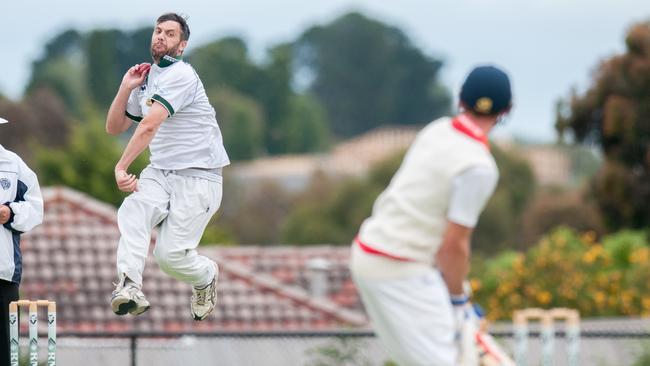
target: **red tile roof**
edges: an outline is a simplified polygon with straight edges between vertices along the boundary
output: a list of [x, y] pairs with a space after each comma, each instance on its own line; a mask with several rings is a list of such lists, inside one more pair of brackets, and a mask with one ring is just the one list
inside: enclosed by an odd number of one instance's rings
[[[294, 247], [201, 247], [199, 252], [218, 261], [220, 268], [217, 309], [209, 318], [201, 322], [191, 320], [189, 305], [191, 287], [164, 274], [150, 254], [146, 265], [143, 290], [152, 305], [150, 311], [138, 317], [118, 317], [111, 312], [109, 301], [115, 279], [115, 259], [119, 233], [117, 228], [115, 208], [68, 188], [57, 187], [43, 189], [45, 204], [45, 222], [22, 238], [24, 270], [20, 298], [57, 300], [57, 320], [59, 332], [177, 331], [181, 332], [212, 331], [295, 331], [329, 330], [354, 327], [367, 327], [367, 322], [347, 268], [349, 248], [324, 246], [304, 248]], [[326, 298], [315, 298], [309, 295], [309, 281], [306, 264], [312, 258], [324, 258], [331, 264], [327, 275], [328, 290]]]

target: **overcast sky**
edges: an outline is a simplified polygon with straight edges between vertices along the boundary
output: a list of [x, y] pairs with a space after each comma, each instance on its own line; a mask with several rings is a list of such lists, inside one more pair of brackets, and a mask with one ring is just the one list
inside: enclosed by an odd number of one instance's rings
[[222, 36], [235, 34], [244, 37], [255, 53], [261, 55], [267, 47], [279, 42], [292, 40], [310, 25], [326, 23], [349, 11], [357, 11], [402, 29], [425, 53], [446, 60], [442, 73], [444, 83], [456, 94], [465, 75], [472, 66], [483, 63], [495, 63], [508, 71], [513, 81], [515, 97], [515, 107], [507, 123], [497, 133], [541, 142], [554, 140], [554, 105], [558, 98], [567, 96], [572, 87], [586, 88], [591, 73], [602, 59], [624, 51], [624, 35], [633, 23], [650, 19], [650, 0], [460, 0], [430, 1], [420, 0], [329, 0], [319, 1], [277, 0], [202, 1], [198, 0], [144, 2], [117, 0], [102, 2], [83, 0], [59, 0], [49, 2], [19, 1], [3, 2], [0, 6], [5, 37], [5, 55], [2, 60], [3, 70], [0, 76], [0, 91], [13, 99], [19, 99], [29, 76], [31, 62], [40, 55], [44, 43], [63, 30], [73, 27], [82, 30], [100, 27], [116, 27], [127, 30], [152, 23], [161, 12], [174, 11], [189, 15], [192, 34], [189, 49]]

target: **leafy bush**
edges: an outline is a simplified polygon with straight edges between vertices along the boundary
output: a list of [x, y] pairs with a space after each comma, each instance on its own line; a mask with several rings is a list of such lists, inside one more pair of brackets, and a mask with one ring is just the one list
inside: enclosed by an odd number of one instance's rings
[[558, 228], [525, 253], [506, 252], [490, 260], [482, 266], [482, 273], [474, 273], [472, 283], [476, 301], [486, 307], [489, 319], [503, 319], [511, 317], [513, 310], [531, 307], [566, 307], [578, 309], [583, 316], [650, 315], [650, 248], [644, 233], [625, 231], [603, 238], [602, 242], [596, 241], [596, 236], [592, 231], [581, 234], [567, 228]]

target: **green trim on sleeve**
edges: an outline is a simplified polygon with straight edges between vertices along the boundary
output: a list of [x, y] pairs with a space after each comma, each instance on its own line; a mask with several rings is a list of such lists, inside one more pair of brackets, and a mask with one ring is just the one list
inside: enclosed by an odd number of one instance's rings
[[168, 111], [168, 115], [171, 117], [175, 112], [173, 108], [169, 102], [159, 95], [158, 94], [154, 94], [150, 99], [154, 101], [156, 101], [163, 105], [167, 110]]
[[140, 122], [143, 118], [144, 117], [136, 116], [135, 116], [131, 114], [127, 111], [125, 111], [125, 115], [130, 119], [136, 122]]

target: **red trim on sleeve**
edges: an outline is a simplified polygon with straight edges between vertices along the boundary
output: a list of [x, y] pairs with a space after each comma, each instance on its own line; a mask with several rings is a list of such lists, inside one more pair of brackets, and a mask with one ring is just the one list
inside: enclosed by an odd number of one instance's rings
[[460, 115], [452, 120], [452, 127], [458, 131], [470, 137], [471, 138], [480, 142], [486, 146], [486, 148], [490, 149], [490, 147], [487, 135], [470, 119], [464, 115]]
[[414, 260], [404, 257], [397, 256], [378, 250], [371, 247], [361, 241], [358, 236], [355, 239], [355, 243], [365, 252], [369, 254], [383, 256], [394, 260], [406, 262], [414, 262]]

